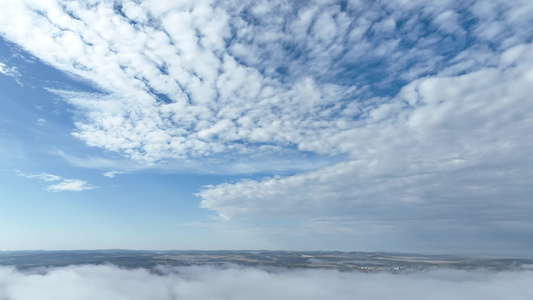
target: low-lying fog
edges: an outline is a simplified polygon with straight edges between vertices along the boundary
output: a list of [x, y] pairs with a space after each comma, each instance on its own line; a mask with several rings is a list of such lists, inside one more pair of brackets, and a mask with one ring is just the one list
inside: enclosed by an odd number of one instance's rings
[[440, 270], [407, 274], [391, 274], [385, 273], [367, 274], [352, 272], [340, 272], [332, 270], [287, 270], [281, 269], [269, 270], [231, 266], [223, 268], [207, 267], [161, 267], [155, 270], [135, 269], [130, 270], [108, 265], [86, 265], [22, 271], [9, 267], [0, 267], [0, 300], [71, 300], [75, 299], [100, 300], [129, 300], [142, 299], [159, 300], [182, 299], [223, 300], [228, 299], [243, 300], [284, 299], [297, 300], [322, 299], [335, 300], [372, 299], [376, 300], [389, 299], [430, 299], [434, 300], [467, 299], [499, 300], [504, 299], [533, 299], [533, 270], [519, 271], [493, 272], [485, 270], [468, 271], [452, 270]]

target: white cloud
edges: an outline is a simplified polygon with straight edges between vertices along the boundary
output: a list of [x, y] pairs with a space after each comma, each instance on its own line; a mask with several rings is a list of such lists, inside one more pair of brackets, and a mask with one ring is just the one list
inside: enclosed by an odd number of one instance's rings
[[97, 187], [89, 184], [85, 181], [81, 180], [68, 179], [64, 179], [62, 182], [45, 187], [45, 191], [55, 192], [70, 191], [74, 191], [78, 192], [80, 191], [89, 190], [97, 188]]
[[28, 178], [37, 179], [47, 182], [56, 181], [63, 179], [59, 176], [47, 173], [29, 173], [31, 174], [22, 173], [21, 171], [17, 170], [14, 171], [18, 174], [17, 175]]
[[120, 171], [108, 171], [110, 172], [106, 172], [102, 174], [104, 176], [109, 178], [113, 178], [117, 175], [123, 174], [126, 172]]
[[17, 78], [20, 77], [20, 73], [18, 72], [16, 67], [10, 67], [5, 64], [6, 63], [0, 62], [0, 73], [5, 75], [8, 76]]
[[[257, 144], [277, 145], [286, 148], [296, 147], [324, 154], [337, 154], [336, 149], [319, 145], [321, 140], [340, 130], [359, 126], [353, 120], [359, 116], [347, 107], [348, 102], [366, 102], [355, 88], [372, 83], [363, 77], [342, 74], [347, 65], [365, 64], [391, 56], [383, 68], [392, 78], [415, 59], [433, 60], [438, 48], [413, 49], [409, 61], [398, 46], [401, 38], [395, 22], [409, 12], [401, 12], [386, 19], [380, 19], [384, 11], [376, 10], [377, 14], [354, 8], [342, 12], [335, 2], [298, 7], [297, 18], [292, 18], [292, 10], [282, 3], [264, 4], [248, 12], [245, 4], [200, 2], [180, 5], [160, 3], [156, 4], [127, 2], [121, 6], [127, 18], [114, 11], [111, 3], [97, 1], [90, 8], [84, 3], [59, 5], [61, 1], [44, 4], [9, 1], [9, 7], [14, 19], [6, 18], [3, 28], [6, 37], [20, 44], [37, 56], [56, 67], [92, 80], [111, 95], [106, 96], [57, 91], [80, 111], [74, 135], [88, 144], [117, 152], [134, 159], [151, 163], [166, 159], [210, 156], [219, 153], [239, 154], [259, 151]], [[346, 41], [352, 36], [370, 29], [372, 21], [374, 30], [389, 32], [361, 41]], [[438, 66], [427, 63], [417, 67], [413, 74], [428, 74]], [[451, 10], [435, 9], [435, 13], [454, 14]], [[242, 17], [248, 14], [254, 23]], [[37, 15], [36, 9], [47, 13]]]
[[499, 272], [443, 270], [419, 273], [395, 275], [391, 274], [368, 274], [322, 270], [291, 270], [277, 269], [269, 272], [261, 269], [232, 267], [226, 268], [194, 267], [167, 268], [161, 267], [158, 271], [163, 274], [157, 275], [142, 269], [127, 270], [109, 266], [70, 266], [40, 270], [20, 271], [5, 267], [0, 267], [0, 298], [14, 300], [37, 299], [130, 299], [134, 300], [149, 299], [222, 299], [226, 300], [263, 299], [366, 299], [421, 299], [429, 297], [433, 299], [530, 299], [533, 294], [530, 271], [514, 272]]
[[18, 170], [14, 171], [20, 176], [33, 179], [38, 179], [47, 182], [62, 181], [48, 186], [43, 189], [50, 192], [73, 191], [79, 191], [90, 190], [98, 187], [92, 185], [87, 182], [82, 180], [68, 179], [64, 179], [59, 176], [47, 173], [25, 174]]
[[[403, 88], [397, 97], [370, 109], [366, 108], [356, 128], [338, 132], [320, 141], [321, 145], [302, 143], [302, 148], [317, 151], [317, 147], [333, 149], [341, 153], [349, 153], [353, 160], [312, 173], [299, 175], [297, 177], [315, 178], [313, 174], [325, 174], [329, 172], [335, 175], [324, 175], [332, 181], [322, 185], [325, 188], [342, 178], [353, 182], [358, 177], [386, 174], [398, 176], [407, 172], [429, 174], [443, 174], [470, 166], [491, 163], [491, 157], [498, 156], [500, 160], [509, 160], [508, 166], [520, 167], [517, 163], [523, 160], [532, 145], [525, 137], [532, 127], [526, 112], [533, 110], [532, 102], [523, 100], [533, 91], [529, 86], [530, 69], [533, 65], [533, 44], [510, 49], [502, 54], [499, 67], [485, 69], [455, 77], [439, 76], [426, 78], [415, 81]], [[301, 186], [318, 186], [309, 183]], [[354, 177], [348, 178], [351, 173]]]
[[37, 121], [37, 124], [40, 126], [44, 126], [48, 123], [47, 122], [46, 120], [41, 118], [42, 119], [38, 119]]
[[[533, 226], [529, 217], [520, 211], [531, 211], [531, 205], [527, 204], [532, 188], [526, 179], [530, 177], [529, 153], [533, 150], [533, 145], [528, 137], [533, 128], [528, 112], [533, 111], [533, 102], [524, 100], [533, 92], [530, 71], [533, 66], [533, 45], [520, 45], [503, 52], [497, 67], [483, 69], [460, 76], [437, 76], [420, 79], [404, 87], [397, 97], [366, 111], [359, 122], [359, 127], [334, 134], [322, 140], [320, 146], [349, 153], [350, 159], [318, 170], [287, 177], [274, 177], [261, 180], [245, 180], [206, 187], [197, 194], [202, 200], [201, 207], [213, 210], [222, 217], [248, 219], [273, 218], [299, 220], [302, 225], [313, 218], [342, 216], [353, 222], [354, 230], [364, 229], [354, 221], [370, 221], [387, 226], [394, 226], [398, 232], [408, 233], [412, 228], [411, 222], [439, 222], [440, 229], [430, 227], [437, 232], [446, 232], [459, 225], [472, 242], [485, 237], [478, 231], [468, 233], [468, 228], [484, 226], [495, 232], [492, 239], [499, 239], [510, 232], [527, 237], [527, 231], [522, 229], [509, 230], [499, 220], [514, 220], [526, 222]], [[344, 230], [346, 222], [334, 222], [339, 231]], [[314, 145], [303, 144], [304, 149], [313, 150]]]
[[5, 63], [0, 61], [0, 74], [1, 74], [14, 78], [18, 85], [22, 86], [22, 84], [20, 80], [21, 75], [16, 67], [11, 67], [9, 66]]

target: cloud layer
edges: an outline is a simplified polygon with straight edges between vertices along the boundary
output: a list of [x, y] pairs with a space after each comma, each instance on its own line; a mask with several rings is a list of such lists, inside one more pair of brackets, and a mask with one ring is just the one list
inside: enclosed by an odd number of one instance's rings
[[[3, 35], [55, 67], [89, 79], [109, 94], [105, 95], [57, 91], [80, 111], [74, 135], [91, 145], [119, 152], [134, 159], [150, 162], [171, 158], [201, 157], [221, 153], [245, 153], [294, 149], [330, 155], [352, 152], [322, 140], [367, 125], [363, 120], [370, 116], [384, 119], [400, 112], [402, 107], [374, 96], [393, 95], [398, 87], [423, 76], [434, 75], [443, 70], [453, 75], [494, 66], [503, 50], [528, 40], [531, 35], [521, 29], [528, 25], [526, 18], [521, 17], [525, 4], [506, 4], [493, 11], [495, 5], [481, 1], [473, 5], [425, 4], [415, 2], [405, 5], [395, 1], [354, 3], [326, 2], [289, 6], [280, 1], [265, 4], [200, 1], [174, 3], [146, 1], [140, 4], [130, 1], [63, 2], [8, 1], [6, 8], [12, 13], [2, 19]], [[512, 37], [498, 35], [497, 28], [513, 32]], [[496, 14], [503, 15], [503, 20], [492, 20]], [[475, 18], [475, 24], [466, 23], [468, 18]], [[496, 50], [489, 49], [495, 43]]]
[[531, 139], [526, 139], [533, 125], [528, 115], [533, 109], [533, 102], [525, 100], [530, 92], [530, 70], [533, 66], [533, 48], [529, 45], [512, 48], [503, 53], [497, 66], [455, 77], [441, 76], [419, 79], [404, 87], [398, 96], [370, 112], [367, 118], [360, 120], [361, 126], [331, 136], [320, 142], [350, 153], [349, 160], [315, 171], [282, 178], [276, 177], [258, 181], [244, 181], [234, 184], [224, 184], [206, 188], [197, 195], [203, 198], [202, 206], [218, 211], [221, 215], [229, 217], [256, 212], [260, 214], [270, 211], [274, 214], [290, 213], [307, 208], [320, 214], [328, 213], [332, 216], [355, 213], [360, 207], [372, 204], [389, 205], [400, 204], [435, 205], [448, 203], [458, 197], [471, 199], [461, 205], [476, 207], [481, 202], [491, 207], [502, 199], [512, 195], [519, 199], [526, 200], [531, 190], [523, 179], [531, 177], [529, 153], [533, 149]]
[[0, 267], [0, 300], [52, 299], [56, 300], [69, 299], [129, 299], [133, 300], [150, 299], [222, 299], [226, 300], [255, 299], [377, 299], [453, 299], [529, 299], [533, 296], [531, 272], [501, 272], [444, 270], [403, 275], [380, 274], [342, 273], [336, 271], [318, 270], [280, 270], [269, 272], [260, 269], [231, 267], [226, 269], [203, 267], [189, 267], [170, 269], [161, 268], [158, 276], [143, 269], [125, 270], [110, 266], [72, 266], [62, 268], [48, 269], [20, 272], [12, 268]]

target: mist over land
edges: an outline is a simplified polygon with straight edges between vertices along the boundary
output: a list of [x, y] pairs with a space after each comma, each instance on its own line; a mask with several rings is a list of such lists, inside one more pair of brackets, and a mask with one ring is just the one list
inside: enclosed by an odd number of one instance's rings
[[192, 299], [255, 299], [259, 300], [268, 299], [376, 299], [531, 299], [533, 295], [533, 260], [527, 259], [442, 255], [428, 255], [373, 252], [301, 251], [146, 251], [101, 250], [97, 251], [24, 251], [0, 252], [0, 291], [0, 300], [61, 299]]
[[125, 269], [110, 265], [82, 265], [55, 268], [37, 269], [21, 271], [11, 267], [0, 267], [0, 299], [7, 300], [52, 299], [56, 300], [69, 299], [191, 299], [289, 299], [293, 300], [308, 299], [442, 299], [531, 299], [533, 295], [533, 271], [513, 271], [491, 272], [484, 270], [462, 270], [444, 269], [425, 272], [418, 272], [400, 275], [387, 273], [368, 274], [353, 272], [340, 272], [336, 270], [280, 269], [273, 273], [261, 268], [230, 266], [224, 268], [208, 266], [170, 267], [158, 267], [158, 273], [150, 272], [146, 269]]

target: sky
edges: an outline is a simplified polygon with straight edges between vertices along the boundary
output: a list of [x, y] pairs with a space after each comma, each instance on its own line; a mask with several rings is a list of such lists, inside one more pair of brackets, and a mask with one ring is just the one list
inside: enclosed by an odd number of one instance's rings
[[403, 0], [363, 1], [214, 1], [0, 0], [0, 207], [0, 250], [43, 249], [255, 249], [379, 251], [529, 255], [533, 249], [533, 157], [533, 30], [533, 2], [527, 0], [407, 1]]

